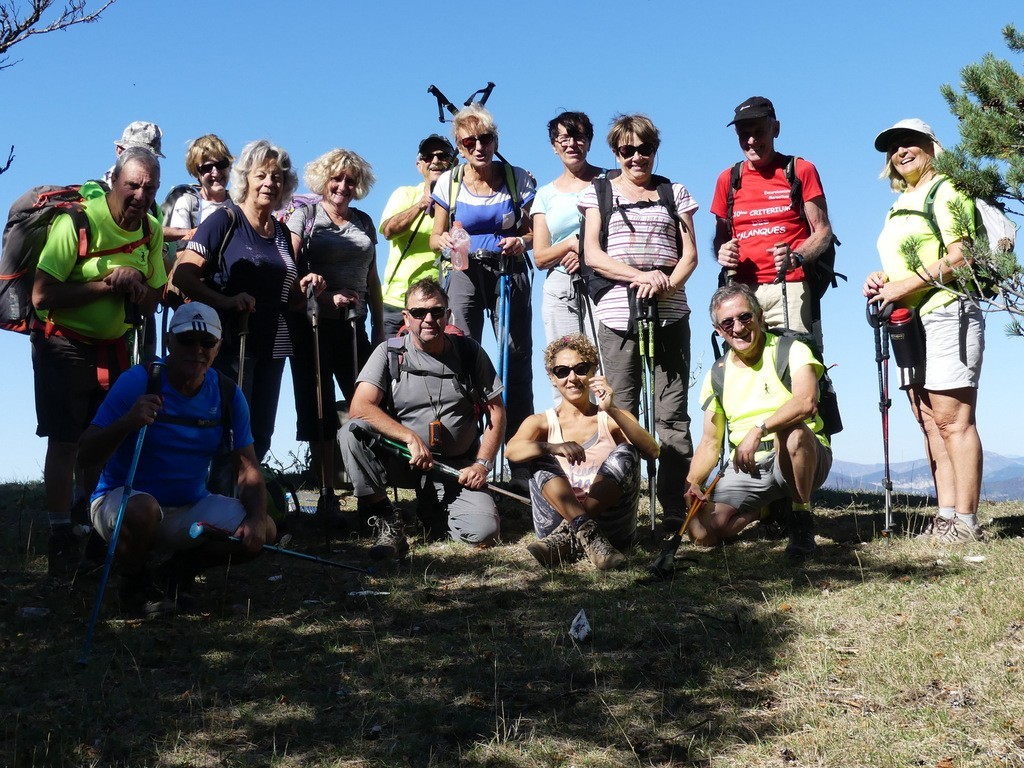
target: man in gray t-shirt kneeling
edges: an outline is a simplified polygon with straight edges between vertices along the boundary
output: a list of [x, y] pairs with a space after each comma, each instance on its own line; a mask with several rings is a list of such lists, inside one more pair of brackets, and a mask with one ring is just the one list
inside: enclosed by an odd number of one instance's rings
[[[407, 291], [403, 313], [409, 334], [378, 345], [357, 378], [357, 387], [349, 408], [350, 420], [340, 433], [342, 455], [359, 501], [368, 506], [377, 539], [369, 554], [375, 559], [403, 558], [409, 549], [402, 521], [387, 498], [386, 488], [389, 483], [433, 490], [439, 504], [447, 513], [448, 534], [454, 539], [479, 546], [492, 543], [499, 536], [499, 519], [495, 505], [485, 484], [505, 432], [506, 413], [502, 401], [502, 386], [486, 353], [470, 338], [450, 336], [445, 333], [450, 313], [447, 294], [436, 281], [428, 277], [413, 284]], [[411, 457], [406, 464], [377, 447], [371, 438], [379, 436], [405, 444]], [[434, 466], [435, 458], [461, 471], [458, 477], [427, 474]], [[483, 410], [485, 426], [481, 435], [477, 422], [478, 410]]]

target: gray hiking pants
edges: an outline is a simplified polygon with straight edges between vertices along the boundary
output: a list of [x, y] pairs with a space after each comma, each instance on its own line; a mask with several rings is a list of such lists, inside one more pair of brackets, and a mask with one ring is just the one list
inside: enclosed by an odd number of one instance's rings
[[[448, 531], [452, 539], [470, 544], [491, 544], [498, 538], [500, 533], [500, 521], [493, 499], [487, 490], [475, 491], [461, 486], [456, 478], [434, 472], [425, 476], [382, 448], [375, 449], [354, 434], [353, 430], [358, 426], [374, 435], [374, 430], [363, 420], [351, 420], [340, 429], [339, 438], [342, 456], [357, 499], [384, 493], [390, 485], [406, 488], [419, 488], [425, 478], [425, 490], [433, 489], [439, 506], [447, 512]], [[474, 462], [475, 454], [467, 457], [442, 459], [445, 464], [460, 469]]]
[[[689, 318], [685, 317], [675, 323], [654, 328], [655, 394], [655, 429], [661, 448], [657, 474], [657, 497], [666, 515], [685, 514], [684, 494], [687, 487], [686, 478], [693, 452], [687, 408], [690, 370], [690, 337]], [[638, 415], [643, 374], [636, 333], [629, 335], [613, 330], [602, 324], [598, 332], [605, 368], [605, 374], [615, 393], [615, 400], [620, 407]]]

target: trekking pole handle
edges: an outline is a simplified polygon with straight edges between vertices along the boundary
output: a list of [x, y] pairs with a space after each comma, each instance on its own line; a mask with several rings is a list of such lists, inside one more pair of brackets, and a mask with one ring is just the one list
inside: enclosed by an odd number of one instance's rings
[[249, 331], [249, 320], [251, 312], [248, 308], [239, 312], [237, 334], [240, 336], [248, 335]]
[[437, 101], [439, 122], [445, 123], [444, 112], [446, 108], [452, 115], [456, 114], [458, 110], [455, 106], [435, 85], [431, 84], [428, 88], [428, 93], [434, 96]]
[[319, 323], [319, 304], [315, 294], [315, 290], [312, 281], [307, 286], [305, 291], [306, 299], [306, 314], [312, 326], [317, 329]]
[[463, 105], [468, 106], [474, 102], [474, 97], [480, 94], [480, 98], [478, 102], [481, 106], [485, 106], [488, 99], [495, 85], [495, 83], [488, 81], [485, 87], [474, 92], [466, 101]]

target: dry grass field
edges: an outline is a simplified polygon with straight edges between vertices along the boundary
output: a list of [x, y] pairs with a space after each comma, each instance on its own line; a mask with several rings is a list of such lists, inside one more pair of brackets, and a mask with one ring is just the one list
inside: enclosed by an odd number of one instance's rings
[[[442, 542], [415, 545], [408, 563], [365, 576], [269, 554], [247, 567], [212, 571], [200, 582], [201, 613], [151, 621], [119, 619], [112, 583], [87, 666], [77, 665], [97, 584], [55, 585], [46, 578], [44, 518], [38, 485], [5, 485], [0, 494], [0, 674], [0, 766], [388, 766], [715, 767], [833, 766], [1024, 767], [1024, 506], [983, 506], [990, 540], [946, 552], [903, 533], [888, 541], [879, 536], [881, 499], [870, 495], [825, 494], [819, 504], [821, 557], [806, 566], [789, 566], [782, 557], [785, 540], [759, 527], [727, 547], [702, 552], [684, 545], [671, 580], [652, 582], [646, 572], [660, 545], [646, 540], [619, 573], [597, 574], [586, 562], [548, 573], [537, 567], [523, 547], [531, 538], [527, 509], [502, 502], [505, 544], [484, 552]], [[331, 558], [366, 566], [365, 539], [334, 543]], [[297, 524], [292, 548], [325, 555], [322, 533]], [[904, 532], [921, 526], [921, 500], [898, 498], [898, 520]], [[583, 608], [594, 630], [584, 643], [569, 637], [570, 622]]]

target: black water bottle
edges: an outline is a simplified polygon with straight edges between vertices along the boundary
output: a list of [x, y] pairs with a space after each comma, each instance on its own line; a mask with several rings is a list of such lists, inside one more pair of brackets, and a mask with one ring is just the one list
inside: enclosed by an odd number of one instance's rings
[[891, 313], [888, 323], [888, 331], [892, 344], [893, 353], [897, 363], [902, 368], [912, 368], [922, 366], [925, 362], [925, 342], [923, 330], [917, 314], [913, 308], [897, 308]]

